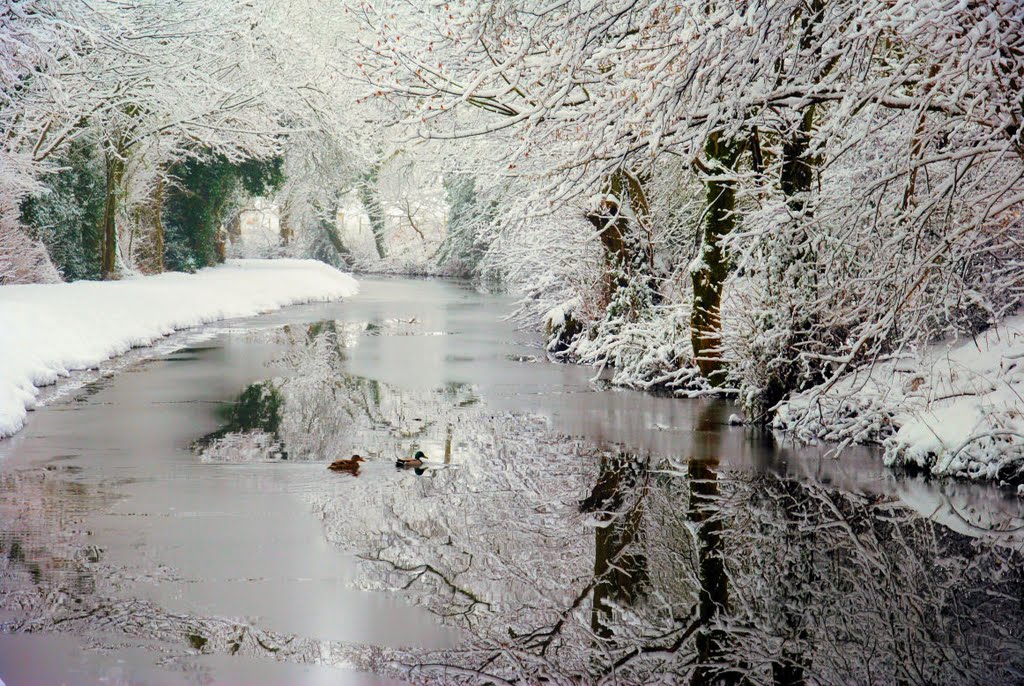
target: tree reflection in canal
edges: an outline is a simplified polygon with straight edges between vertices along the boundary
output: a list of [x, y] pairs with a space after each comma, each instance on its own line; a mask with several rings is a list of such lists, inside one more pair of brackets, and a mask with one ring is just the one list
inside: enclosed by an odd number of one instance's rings
[[705, 439], [694, 441], [687, 463], [686, 475], [689, 489], [689, 507], [687, 515], [696, 526], [696, 561], [698, 569], [698, 613], [694, 643], [696, 652], [691, 684], [701, 686], [718, 682], [730, 684], [739, 682], [735, 665], [730, 666], [727, 658], [729, 633], [721, 624], [720, 618], [729, 614], [729, 584], [725, 566], [725, 552], [723, 548], [724, 513], [719, 510], [720, 490], [718, 469], [719, 457], [719, 436], [715, 420], [720, 412], [718, 406], [708, 406], [698, 419], [695, 436]]
[[439, 678], [470, 683], [689, 683], [693, 684], [998, 683], [1019, 679], [1024, 669], [1024, 584], [1021, 554], [996, 536], [969, 538], [923, 518], [888, 497], [853, 494], [814, 481], [782, 478], [770, 471], [739, 473], [718, 467], [723, 406], [710, 403], [677, 455], [644, 455], [551, 433], [540, 417], [485, 414], [466, 387], [415, 392], [345, 375], [331, 365], [330, 357], [344, 354], [337, 334], [313, 332], [304, 351], [291, 357], [297, 375], [281, 382], [284, 403], [283, 434], [290, 454], [334, 456], [374, 440], [370, 454], [386, 458], [422, 446], [437, 446], [451, 466], [417, 478], [404, 474], [352, 482], [343, 499], [317, 500], [329, 538], [364, 560], [358, 583], [364, 588], [394, 592], [462, 631], [457, 647], [436, 651], [410, 649], [396, 653], [394, 667], [403, 677], [428, 682]]
[[369, 325], [325, 321], [306, 326], [290, 326], [269, 335], [292, 346], [281, 362], [294, 374], [249, 385], [225, 412], [226, 426], [196, 442], [192, 448], [206, 461], [245, 461], [271, 459], [316, 460], [334, 459], [354, 454], [394, 457], [409, 446], [432, 448], [436, 455], [451, 459], [452, 428], [448, 420], [453, 411], [472, 406], [479, 401], [468, 385], [452, 383], [420, 395], [398, 393], [378, 381], [339, 372], [346, 358], [345, 350]]

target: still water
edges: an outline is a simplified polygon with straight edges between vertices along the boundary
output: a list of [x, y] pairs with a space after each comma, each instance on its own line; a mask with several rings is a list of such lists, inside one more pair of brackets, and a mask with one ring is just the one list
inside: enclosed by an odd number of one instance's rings
[[[728, 426], [728, 403], [673, 399], [608, 387], [592, 370], [548, 362], [536, 338], [503, 320], [514, 303], [453, 282], [366, 279], [360, 295], [345, 302], [298, 307], [170, 340], [162, 357], [121, 361], [32, 414], [24, 432], [0, 444], [0, 678], [9, 686], [69, 684], [685, 683], [690, 684], [1024, 684], [1024, 506], [998, 489], [891, 474], [870, 449], [849, 449], [837, 459], [828, 446], [800, 448], [753, 429]], [[328, 472], [327, 462], [356, 453], [368, 458], [356, 474]], [[421, 450], [430, 458], [422, 469], [397, 469], [394, 460]]]

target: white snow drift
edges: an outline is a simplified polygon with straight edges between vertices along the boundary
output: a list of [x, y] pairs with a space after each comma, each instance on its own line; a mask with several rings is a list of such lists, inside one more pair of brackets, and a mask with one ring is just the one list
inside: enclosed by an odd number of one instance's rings
[[39, 386], [50, 384], [74, 370], [89, 368], [135, 347], [145, 346], [175, 331], [223, 319], [253, 315], [293, 304], [336, 299], [357, 294], [358, 285], [354, 278], [313, 260], [229, 260], [227, 264], [192, 274], [173, 273], [109, 282], [82, 281], [65, 284], [16, 285], [0, 287], [0, 437], [11, 435], [23, 427], [27, 407], [32, 407]]
[[916, 466], [937, 474], [1019, 483], [1024, 473], [1024, 316], [1012, 317], [971, 339], [932, 345], [918, 354], [898, 357], [849, 374], [824, 393], [816, 389], [792, 398], [779, 409], [774, 426], [795, 432], [800, 438], [850, 442], [880, 442], [884, 445], [886, 464]]

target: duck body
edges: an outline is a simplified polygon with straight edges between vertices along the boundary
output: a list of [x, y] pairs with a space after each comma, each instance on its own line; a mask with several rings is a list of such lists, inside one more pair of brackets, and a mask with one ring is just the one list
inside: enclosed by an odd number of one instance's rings
[[420, 467], [424, 464], [426, 457], [422, 451], [417, 451], [414, 457], [410, 458], [406, 457], [401, 457], [397, 459], [396, 466], [400, 468], [415, 468]]
[[336, 460], [327, 466], [330, 471], [346, 471], [353, 472], [358, 471], [360, 462], [366, 462], [360, 455], [353, 455], [352, 458]]

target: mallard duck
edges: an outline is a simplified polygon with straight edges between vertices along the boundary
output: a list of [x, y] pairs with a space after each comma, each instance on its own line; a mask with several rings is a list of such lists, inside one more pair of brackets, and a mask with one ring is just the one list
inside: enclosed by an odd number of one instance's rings
[[426, 455], [421, 451], [417, 451], [414, 457], [410, 458], [406, 457], [399, 457], [396, 462], [396, 466], [402, 468], [407, 467], [412, 468], [421, 467], [426, 459]]
[[348, 459], [340, 459], [336, 460], [329, 465], [328, 469], [332, 471], [349, 471], [354, 472], [359, 470], [359, 463], [366, 461], [363, 458], [357, 454]]

